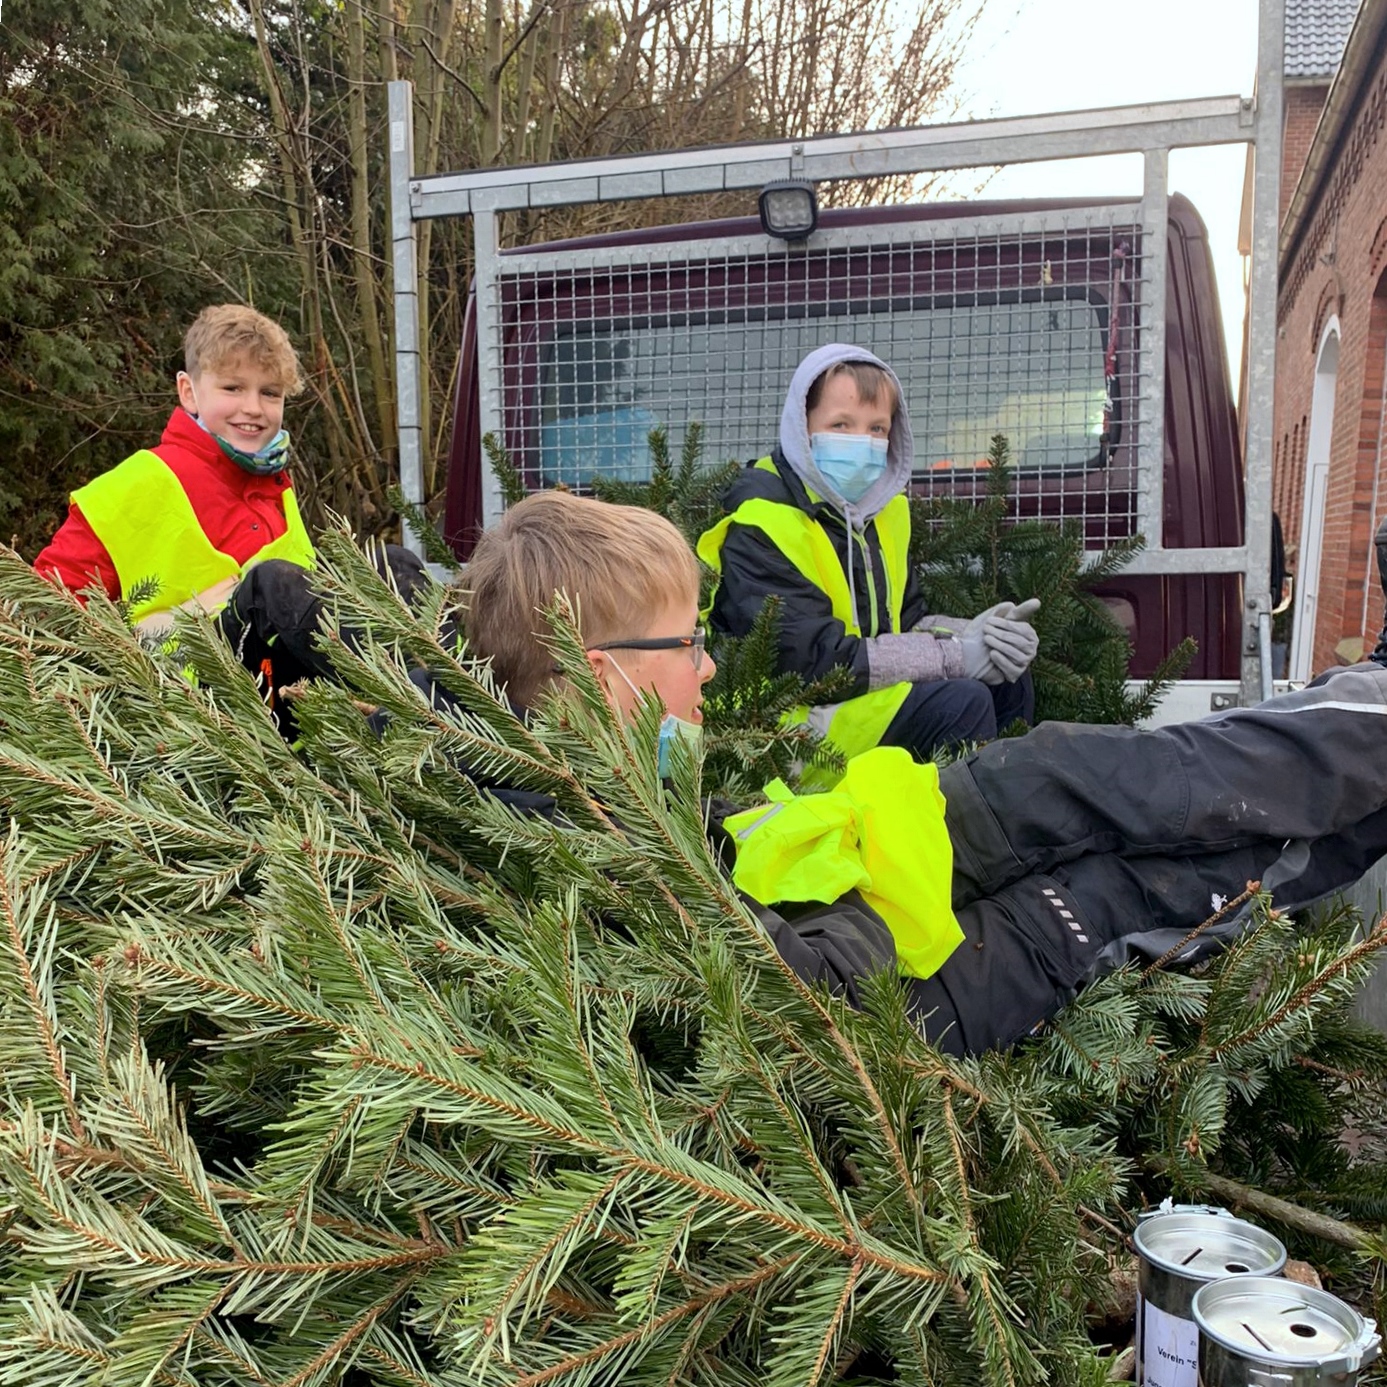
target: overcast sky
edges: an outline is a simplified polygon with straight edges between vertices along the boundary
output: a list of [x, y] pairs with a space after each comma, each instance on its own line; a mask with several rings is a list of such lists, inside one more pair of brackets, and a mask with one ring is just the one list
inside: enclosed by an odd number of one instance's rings
[[[990, 0], [956, 82], [965, 104], [959, 118], [985, 118], [1203, 96], [1252, 93], [1256, 66], [1257, 0], [1165, 0], [1158, 6], [1121, 5], [1109, 0]], [[1209, 229], [1236, 389], [1243, 315], [1242, 264], [1236, 245], [1246, 147], [1175, 150], [1170, 159], [1170, 191], [1185, 193], [1200, 211]], [[987, 185], [986, 196], [1140, 194], [1143, 179], [1140, 155], [1005, 168]]]

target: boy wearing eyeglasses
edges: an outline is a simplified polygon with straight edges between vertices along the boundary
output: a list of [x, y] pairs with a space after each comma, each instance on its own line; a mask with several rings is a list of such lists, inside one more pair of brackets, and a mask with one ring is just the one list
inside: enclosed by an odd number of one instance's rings
[[[625, 719], [633, 718], [641, 693], [654, 694], [665, 708], [659, 752], [663, 774], [675, 739], [699, 740], [702, 732], [702, 690], [717, 670], [698, 626], [699, 569], [691, 549], [673, 524], [651, 511], [551, 491], [532, 494], [514, 506], [479, 541], [463, 578], [466, 640], [472, 653], [489, 657], [512, 705], [523, 712], [562, 681], [547, 643], [551, 631], [546, 615], [560, 593], [570, 598], [591, 667], [615, 710]], [[756, 911], [781, 955], [804, 981], [824, 985], [857, 1004], [859, 980], [895, 964], [895, 948], [889, 926], [854, 890], [828, 902], [795, 902]], [[420, 670], [413, 675], [435, 704], [448, 705], [452, 698]], [[524, 809], [544, 811], [531, 797], [516, 796]], [[710, 809], [715, 825], [727, 806]]]
[[[899, 970], [921, 1032], [941, 1049], [961, 1054], [1008, 1046], [1060, 1009], [1084, 984], [1128, 962], [1195, 962], [1234, 939], [1248, 923], [1245, 909], [1190, 937], [1190, 931], [1255, 880], [1274, 893], [1279, 908], [1294, 910], [1350, 883], [1387, 851], [1387, 669], [1371, 663], [1345, 670], [1328, 686], [1158, 731], [1047, 722], [1021, 738], [996, 741], [943, 769], [917, 764], [900, 748], [878, 748], [850, 762], [843, 788], [714, 819], [709, 832], [721, 849], [737, 853], [733, 879], [753, 899], [781, 955], [808, 981], [825, 984], [856, 1003], [860, 977], [886, 968]], [[562, 678], [553, 665], [546, 614], [560, 592], [572, 601], [590, 665], [615, 709], [629, 719], [642, 693], [657, 696], [665, 711], [665, 740], [699, 729], [703, 687], [715, 672], [697, 631], [698, 566], [677, 528], [650, 511], [553, 492], [526, 497], [480, 540], [467, 574], [467, 637], [473, 652], [488, 657], [515, 704], [527, 707]], [[804, 870], [794, 893], [776, 894], [776, 868], [803, 862], [805, 820], [822, 819], [845, 794], [853, 803], [828, 829], [834, 846], [861, 855], [861, 888], [842, 894]], [[913, 890], [892, 892], [892, 872]]]

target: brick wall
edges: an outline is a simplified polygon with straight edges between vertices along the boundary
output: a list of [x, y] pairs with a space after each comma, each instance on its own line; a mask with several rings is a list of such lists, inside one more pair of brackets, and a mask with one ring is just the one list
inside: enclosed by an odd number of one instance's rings
[[1289, 86], [1284, 90], [1282, 169], [1280, 188], [1280, 214], [1283, 219], [1308, 154], [1315, 130], [1329, 89], [1327, 84]]
[[[1387, 508], [1387, 484], [1381, 455], [1385, 358], [1387, 350], [1387, 142], [1382, 130], [1387, 109], [1387, 54], [1383, 54], [1369, 80], [1306, 225], [1295, 257], [1284, 272], [1278, 308], [1273, 503], [1284, 524], [1291, 570], [1296, 566], [1317, 351], [1325, 324], [1337, 314], [1340, 336], [1313, 661], [1316, 670], [1337, 663], [1340, 644], [1362, 640], [1370, 647], [1382, 622], [1382, 603], [1373, 566], [1371, 541], [1377, 520]], [[1287, 164], [1302, 165], [1306, 152], [1292, 153], [1292, 126], [1308, 120], [1308, 87], [1287, 90]], [[1283, 183], [1283, 208], [1290, 193]]]

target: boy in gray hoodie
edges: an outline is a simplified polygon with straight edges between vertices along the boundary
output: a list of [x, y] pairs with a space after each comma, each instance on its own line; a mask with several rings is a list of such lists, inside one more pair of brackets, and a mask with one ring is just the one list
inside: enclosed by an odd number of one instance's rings
[[913, 467], [913, 435], [899, 380], [891, 368], [865, 349], [830, 343], [807, 356], [794, 373], [782, 414], [779, 447], [741, 472], [724, 497], [725, 518], [700, 537], [698, 555], [720, 574], [708, 621], [716, 631], [746, 636], [768, 596], [780, 598], [779, 666], [812, 681], [841, 666], [854, 675], [854, 693], [843, 702], [809, 710], [809, 723], [849, 757], [879, 745], [903, 746], [924, 761], [951, 744], [987, 741], [1015, 719], [1031, 721], [1034, 697], [1028, 670], [1038, 642], [1029, 620], [1039, 602], [1001, 603], [969, 621], [927, 612], [909, 561], [910, 521], [907, 491]]

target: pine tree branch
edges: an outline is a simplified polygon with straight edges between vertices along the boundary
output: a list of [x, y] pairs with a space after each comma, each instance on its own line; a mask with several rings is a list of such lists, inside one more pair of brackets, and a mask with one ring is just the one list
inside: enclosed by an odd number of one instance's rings
[[0, 908], [4, 912], [6, 934], [10, 946], [11, 964], [16, 972], [56, 1089], [60, 1093], [70, 1132], [78, 1142], [86, 1142], [86, 1128], [75, 1101], [73, 1080], [69, 1073], [59, 1041], [55, 1019], [33, 967], [20, 918], [20, 906], [15, 896], [10, 865], [14, 855], [15, 834], [12, 828], [10, 845], [0, 856]]
[[[135, 1126], [149, 1148], [159, 1156], [163, 1170], [179, 1184], [212, 1228], [216, 1230], [238, 1258], [245, 1259], [244, 1250], [213, 1198], [200, 1168], [197, 1173], [201, 1180], [190, 1174], [179, 1154], [163, 1138], [162, 1131], [156, 1127], [135, 1100], [130, 1088], [142, 1079], [156, 1087], [161, 1097], [166, 1095], [159, 1075], [145, 1071], [137, 1077], [129, 1075], [118, 1093], [117, 1101], [131, 1124]], [[164, 1121], [162, 1125], [174, 1131], [186, 1141], [186, 1133], [171, 1110], [176, 1103], [176, 1095], [167, 1091], [168, 1105], [159, 1115]], [[196, 1163], [194, 1157], [188, 1164]]]
[[828, 1321], [810, 1372], [806, 1380], [810, 1383], [819, 1383], [822, 1379], [852, 1302], [852, 1298], [863, 1269], [863, 1261], [858, 1257], [849, 1265], [842, 1290], [833, 1311]]
[[302, 1179], [286, 1200], [286, 1216], [292, 1218], [312, 1197], [324, 1166], [330, 1158], [343, 1131], [350, 1127], [362, 1105], [363, 1099], [357, 1095], [347, 1102], [338, 1121], [309, 1152], [296, 1145], [296, 1160], [304, 1166]]
[[1376, 1256], [1382, 1241], [1355, 1225], [1305, 1208], [1209, 1170], [1205, 1166], [1172, 1162], [1163, 1157], [1151, 1156], [1145, 1162], [1156, 1173], [1195, 1183], [1220, 1198], [1291, 1228], [1335, 1245]]
[[257, 1364], [246, 1354], [236, 1352], [217, 1336], [210, 1333], [204, 1323], [196, 1329], [194, 1338], [216, 1357], [230, 1363], [238, 1375], [238, 1380], [247, 1380], [258, 1384], [262, 1387], [270, 1387], [270, 1379], [263, 1374]]
[[1238, 1035], [1219, 1044], [1207, 1052], [1206, 1063], [1213, 1064], [1276, 1029], [1291, 1016], [1303, 1010], [1308, 1002], [1336, 979], [1346, 977], [1353, 967], [1364, 959], [1387, 947], [1387, 917], [1383, 917], [1362, 942], [1335, 958], [1275, 1011]]
[[663, 1313], [646, 1324], [621, 1334], [537, 1372], [524, 1374], [515, 1379], [515, 1387], [541, 1387], [544, 1383], [619, 1352], [632, 1344], [653, 1336], [679, 1320], [684, 1319], [712, 1305], [749, 1291], [789, 1269], [799, 1260], [798, 1255], [781, 1259], [744, 1276], [734, 1278], [708, 1289]]
[[491, 1306], [484, 1321], [494, 1329], [499, 1328], [513, 1308], [517, 1298], [529, 1295], [529, 1285], [532, 1278], [564, 1243], [589, 1229], [590, 1221], [601, 1207], [612, 1202], [617, 1192], [629, 1176], [629, 1172], [617, 1172], [584, 1199], [577, 1203], [568, 1217], [554, 1226], [552, 1233], [538, 1245], [526, 1259], [516, 1265], [514, 1273], [490, 1300]]
[[859, 1258], [877, 1268], [908, 1279], [935, 1284], [948, 1284], [951, 1278], [939, 1270], [906, 1262], [868, 1247], [857, 1239], [847, 1240], [838, 1239], [784, 1213], [694, 1178], [671, 1167], [641, 1158], [629, 1152], [607, 1152], [611, 1158], [656, 1177], [683, 1187], [703, 1198], [735, 1211], [740, 1215], [766, 1223], [850, 1262]]
[[755, 1073], [766, 1096], [781, 1116], [784, 1128], [799, 1151], [823, 1195], [825, 1204], [837, 1213], [845, 1235], [852, 1237], [852, 1225], [842, 1204], [842, 1200], [801, 1121], [797, 1121], [795, 1115], [773, 1084], [766, 1081], [766, 1076], [759, 1067]]
[[[233, 985], [227, 981], [181, 967], [174, 960], [153, 957], [142, 944], [132, 943], [123, 953], [123, 961], [136, 971], [137, 981], [140, 974], [150, 972], [190, 986], [199, 993], [213, 998], [239, 1002], [272, 1016], [333, 1034], [347, 1034], [349, 1025], [333, 1018], [290, 1006], [278, 999]], [[93, 962], [98, 968], [106, 962], [98, 956]]]
[[[942, 1116], [954, 1162], [958, 1184], [956, 1194], [957, 1206], [970, 1242], [976, 1242], [976, 1229], [969, 1194], [971, 1185], [961, 1137], [954, 1112], [952, 1087], [945, 1083], [942, 1088]], [[992, 1328], [993, 1344], [1004, 1345], [1008, 1339], [1007, 1327], [996, 1303], [990, 1270], [984, 1265], [977, 1267], [974, 1280], [985, 1306]], [[1008, 1384], [1012, 1387], [1018, 1387], [1010, 1355], [1004, 1358]], [[993, 444], [1001, 441], [999, 436]]]
[[971, 1206], [967, 1196], [970, 1185], [966, 1162], [953, 1109], [953, 1095], [949, 1085], [944, 1085], [942, 1089], [942, 1116], [953, 1159], [958, 1182], [959, 1206], [965, 1230], [971, 1238], [975, 1232], [975, 1228]]
[[615, 1147], [575, 1127], [564, 1126], [540, 1113], [533, 1102], [528, 1109], [493, 1092], [452, 1079], [429, 1069], [421, 1058], [413, 1066], [372, 1051], [363, 1041], [349, 1050], [353, 1066], [375, 1067], [432, 1086], [464, 1100], [466, 1104], [523, 1127], [557, 1146], [586, 1151], [626, 1170], [636, 1170], [736, 1212], [739, 1216], [764, 1223], [850, 1261], [859, 1256], [872, 1265], [908, 1279], [943, 1285], [950, 1279], [937, 1269], [910, 1263], [869, 1246], [856, 1237], [848, 1239], [834, 1237], [778, 1208], [754, 1200], [665, 1163], [642, 1156], [629, 1148]]
[[388, 1353], [373, 1342], [362, 1346], [362, 1355], [377, 1362], [389, 1373], [415, 1387], [435, 1387], [435, 1384], [416, 1369], [404, 1363], [397, 1357]]
[[1191, 930], [1175, 945], [1141, 972], [1140, 977], [1143, 982], [1154, 973], [1161, 971], [1171, 962], [1180, 956], [1187, 946], [1209, 929], [1253, 898], [1261, 888], [1261, 881], [1249, 881], [1241, 895], [1226, 901], [1220, 908]]
[[405, 1278], [386, 1295], [373, 1304], [297, 1372], [280, 1383], [278, 1387], [298, 1387], [327, 1367], [333, 1364], [399, 1302], [412, 1286], [415, 1278], [411, 1276]]
[[206, 1334], [206, 1326], [235, 1289], [234, 1283], [227, 1282], [210, 1295], [202, 1308], [187, 1320], [176, 1336], [163, 1347], [157, 1363], [145, 1378], [147, 1382], [151, 1376], [157, 1380], [178, 1382], [183, 1381], [169, 1372], [166, 1365], [195, 1337]]

